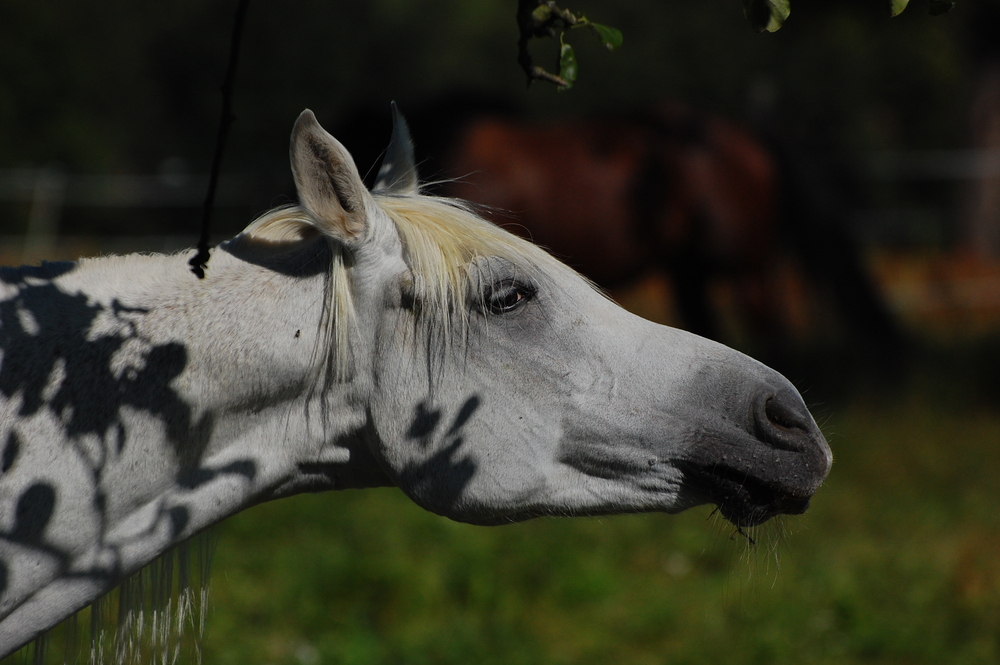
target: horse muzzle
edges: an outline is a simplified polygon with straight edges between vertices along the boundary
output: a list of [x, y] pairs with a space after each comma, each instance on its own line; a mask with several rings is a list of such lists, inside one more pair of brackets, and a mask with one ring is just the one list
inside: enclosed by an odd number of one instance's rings
[[684, 458], [677, 464], [685, 476], [685, 485], [699, 500], [716, 504], [721, 514], [738, 527], [755, 526], [779, 514], [801, 514], [808, 508], [810, 500], [830, 470], [833, 454], [798, 393], [789, 385], [763, 389], [753, 397], [749, 406], [746, 421], [735, 428], [701, 432]]

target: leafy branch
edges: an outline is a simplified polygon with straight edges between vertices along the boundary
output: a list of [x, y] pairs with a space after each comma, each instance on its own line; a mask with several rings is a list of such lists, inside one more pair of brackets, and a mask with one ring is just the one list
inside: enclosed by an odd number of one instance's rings
[[[560, 90], [570, 89], [577, 78], [578, 66], [574, 49], [566, 40], [566, 35], [571, 29], [588, 28], [608, 50], [614, 50], [622, 45], [623, 39], [622, 33], [615, 28], [594, 22], [582, 15], [560, 7], [552, 0], [519, 0], [516, 18], [519, 30], [518, 49], [518, 62], [526, 75], [528, 84], [536, 80], [552, 83]], [[743, 0], [744, 14], [756, 32], [773, 32], [779, 30], [791, 12], [791, 0]], [[528, 47], [530, 40], [538, 38], [553, 38], [559, 36], [559, 49], [557, 67], [557, 75], [534, 63]], [[957, 0], [928, 0], [930, 15], [939, 15], [948, 12], [957, 4]], [[911, 0], [882, 0], [887, 3], [891, 16], [897, 16], [907, 8]]]
[[[553, 0], [518, 0], [517, 21], [519, 29], [518, 47], [519, 51], [518, 61], [527, 76], [528, 84], [535, 80], [540, 80], [555, 84], [559, 90], [569, 89], [576, 80], [578, 69], [574, 49], [565, 39], [567, 32], [572, 29], [583, 28], [589, 29], [608, 50], [613, 50], [621, 46], [623, 39], [622, 33], [615, 28], [591, 21], [581, 14], [577, 15], [569, 10], [558, 7]], [[560, 44], [558, 63], [558, 76], [535, 64], [528, 49], [528, 43], [533, 38], [548, 38], [558, 35]]]

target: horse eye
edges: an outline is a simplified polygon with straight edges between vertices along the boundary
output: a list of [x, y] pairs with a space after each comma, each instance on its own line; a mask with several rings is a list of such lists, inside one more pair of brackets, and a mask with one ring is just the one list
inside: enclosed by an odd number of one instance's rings
[[517, 309], [529, 301], [535, 294], [535, 288], [510, 280], [506, 280], [491, 286], [484, 295], [484, 302], [490, 313], [495, 314], [508, 313]]

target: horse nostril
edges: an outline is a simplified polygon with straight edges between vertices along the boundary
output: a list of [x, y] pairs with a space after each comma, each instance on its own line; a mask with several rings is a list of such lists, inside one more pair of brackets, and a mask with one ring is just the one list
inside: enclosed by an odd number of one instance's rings
[[789, 404], [789, 400], [783, 399], [779, 396], [766, 399], [764, 407], [766, 418], [773, 426], [788, 430], [804, 430], [808, 429], [810, 421], [806, 411], [795, 408], [796, 404]]
[[807, 447], [815, 427], [807, 409], [799, 396], [792, 391], [784, 390], [765, 398], [755, 411], [755, 418], [757, 434], [760, 439], [782, 449], [801, 451]]

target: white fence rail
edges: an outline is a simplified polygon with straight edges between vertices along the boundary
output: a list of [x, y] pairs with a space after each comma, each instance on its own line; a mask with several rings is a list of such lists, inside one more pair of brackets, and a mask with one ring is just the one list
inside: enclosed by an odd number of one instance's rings
[[909, 151], [901, 152], [889, 151], [872, 153], [866, 159], [863, 175], [874, 180], [975, 180], [1000, 178], [1000, 150], [988, 149], [959, 149], [951, 150]]
[[[19, 169], [0, 169], [0, 202], [18, 202], [30, 204], [24, 240], [23, 259], [36, 259], [52, 248], [59, 231], [59, 220], [65, 207], [155, 208], [196, 207], [202, 206], [208, 182], [208, 175], [171, 172], [158, 175], [88, 175], [68, 174], [55, 168], [23, 168]], [[860, 161], [858, 172], [862, 177], [875, 181], [984, 181], [1000, 179], [1000, 150], [959, 149], [954, 150], [879, 152], [870, 154]], [[915, 230], [929, 225], [938, 212], [922, 210], [871, 210], [857, 212], [858, 226], [913, 226]], [[221, 175], [215, 203], [220, 207], [246, 205], [252, 194], [252, 179], [243, 175]]]
[[[27, 262], [46, 256], [52, 249], [59, 232], [59, 221], [64, 207], [162, 208], [181, 207], [198, 207], [203, 205], [209, 176], [172, 173], [157, 175], [72, 175], [53, 168], [27, 169], [0, 169], [0, 201], [29, 203], [30, 207], [24, 236], [21, 260]], [[220, 177], [215, 203], [219, 207], [246, 205], [251, 192], [250, 177], [228, 174]]]

